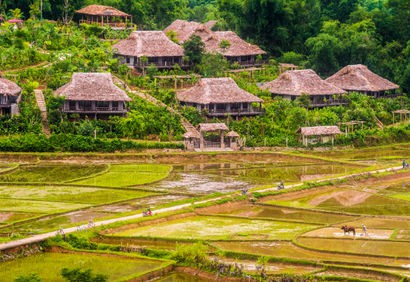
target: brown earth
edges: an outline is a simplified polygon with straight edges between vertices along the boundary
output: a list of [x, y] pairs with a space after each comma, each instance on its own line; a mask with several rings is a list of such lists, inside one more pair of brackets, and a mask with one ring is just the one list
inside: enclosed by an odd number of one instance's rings
[[[356, 180], [352, 179], [344, 183], [333, 185], [335, 186], [326, 186], [303, 190], [301, 191], [290, 192], [285, 194], [270, 196], [263, 198], [263, 202], [278, 200], [279, 201], [291, 201], [310, 196], [314, 197], [315, 195], [319, 195], [309, 202], [312, 206], [316, 206], [329, 199], [333, 198], [344, 206], [349, 206], [359, 204], [363, 202], [373, 194], [377, 193], [379, 189], [385, 189], [393, 185], [401, 184], [407, 186], [410, 182], [410, 171], [399, 171], [385, 176], [375, 177], [371, 176], [367, 178]], [[339, 190], [332, 193], [328, 193], [336, 188]], [[348, 190], [340, 191], [339, 189], [350, 189]], [[363, 190], [363, 191], [356, 190], [358, 189]]]

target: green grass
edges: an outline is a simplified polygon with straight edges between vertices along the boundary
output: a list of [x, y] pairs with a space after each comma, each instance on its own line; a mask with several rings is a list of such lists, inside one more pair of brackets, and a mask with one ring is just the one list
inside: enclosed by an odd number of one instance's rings
[[339, 239], [323, 238], [313, 238], [301, 237], [296, 241], [303, 246], [319, 250], [328, 251], [333, 251], [365, 255], [379, 255], [395, 257], [405, 257], [410, 258], [410, 250], [408, 242], [400, 242], [368, 240]]
[[148, 259], [134, 258], [122, 256], [87, 253], [79, 254], [47, 253], [44, 253], [18, 259], [12, 261], [0, 263], [0, 273], [2, 281], [14, 281], [15, 278], [21, 275], [26, 275], [32, 273], [37, 273], [43, 281], [67, 281], [62, 278], [60, 273], [62, 268], [71, 268], [92, 269], [94, 274], [103, 274], [108, 276], [110, 281], [118, 281], [131, 276], [135, 277], [146, 272], [157, 268], [166, 266], [168, 262], [157, 261]]
[[40, 213], [19, 213], [11, 212], [7, 212], [5, 213], [1, 213], [2, 215], [1, 223], [11, 223], [36, 217], [43, 215]]
[[276, 239], [288, 240], [294, 238], [298, 234], [315, 228], [316, 226], [308, 224], [262, 220], [235, 218], [214, 217], [202, 216], [193, 217], [152, 225], [115, 232], [115, 229], [112, 235], [121, 236], [138, 236], [149, 237], [172, 238], [188, 239], [209, 240], [229, 240]]
[[17, 169], [7, 174], [0, 175], [0, 182], [27, 182], [32, 183], [39, 182], [62, 182], [83, 177], [104, 171], [106, 169], [106, 165], [86, 165], [64, 164], [49, 165], [43, 164], [38, 165], [21, 166]]
[[402, 193], [391, 195], [391, 197], [402, 200], [409, 201], [410, 201], [410, 192], [405, 192], [407, 193]]
[[0, 186], [0, 198], [6, 199], [39, 200], [53, 202], [59, 202], [87, 204], [100, 204], [131, 199], [144, 197], [156, 194], [148, 192], [131, 190], [105, 189], [62, 186]]
[[60, 202], [37, 201], [23, 200], [6, 199], [2, 199], [1, 202], [0, 211], [5, 211], [35, 213], [55, 213], [64, 212], [82, 208], [90, 206], [85, 204], [80, 204]]
[[98, 186], [111, 187], [127, 187], [137, 185], [145, 184], [158, 181], [163, 179], [167, 177], [171, 171], [172, 167], [167, 165], [145, 164], [137, 164], [133, 165], [112, 165], [108, 172], [96, 176], [91, 178], [78, 181], [72, 183], [80, 185]]

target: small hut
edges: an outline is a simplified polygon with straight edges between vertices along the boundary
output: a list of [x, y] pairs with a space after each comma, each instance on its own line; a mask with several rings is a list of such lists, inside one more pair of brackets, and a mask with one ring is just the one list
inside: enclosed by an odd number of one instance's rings
[[323, 80], [311, 69], [306, 69], [304, 70], [289, 70], [284, 72], [276, 79], [261, 86], [261, 88], [272, 93], [272, 97], [280, 96], [285, 99], [294, 100], [303, 95], [307, 95], [310, 100], [310, 107], [319, 107], [341, 105], [348, 103], [341, 96], [347, 92]]
[[129, 66], [139, 69], [143, 69], [152, 64], [161, 69], [173, 68], [176, 63], [182, 68], [189, 67], [183, 61], [184, 51], [182, 47], [172, 41], [161, 31], [133, 31], [128, 38], [119, 42], [112, 47], [116, 55], [122, 58], [122, 62], [127, 64]]
[[97, 5], [90, 5], [74, 12], [80, 17], [79, 23], [94, 24], [103, 26], [106, 25], [116, 29], [122, 29], [126, 28], [127, 24], [132, 22], [132, 16], [117, 9], [109, 6]]
[[334, 143], [334, 139], [336, 135], [343, 134], [337, 126], [315, 126], [313, 127], [301, 127], [298, 131], [301, 135], [303, 144], [304, 146], [308, 146], [309, 144], [324, 143], [331, 141], [333, 147]]
[[375, 98], [384, 97], [396, 97], [396, 91], [400, 86], [374, 73], [368, 69], [365, 65], [358, 64], [356, 65], [349, 65], [343, 68], [337, 72], [333, 75], [326, 79], [327, 82], [332, 84], [336, 86], [349, 92], [357, 92], [361, 93], [366, 94]]
[[234, 131], [230, 131], [224, 136], [228, 138], [228, 140], [225, 140], [226, 146], [232, 148], [230, 149], [237, 150], [238, 148], [238, 141], [239, 137], [240, 137], [238, 133]]
[[[203, 78], [195, 85], [191, 88], [183, 91], [177, 92], [177, 98], [182, 106], [191, 106], [196, 108], [200, 112], [205, 111], [208, 117], [223, 117], [230, 116], [234, 117], [258, 115], [263, 113], [261, 106], [263, 100], [244, 90], [239, 87], [232, 78]], [[255, 109], [252, 105], [252, 103], [259, 103], [259, 107]]]
[[8, 79], [2, 78], [1, 73], [0, 74], [0, 115], [11, 115], [11, 116], [15, 115], [19, 113], [18, 103], [20, 102], [21, 98], [21, 88], [16, 84]]
[[200, 142], [199, 144], [200, 139], [200, 135], [198, 131], [196, 130], [190, 130], [183, 134], [184, 142], [186, 149], [190, 151], [197, 149], [200, 147]]
[[225, 149], [225, 143], [224, 136], [225, 132], [229, 130], [225, 123], [201, 123], [199, 124], [200, 142], [200, 149], [202, 150], [206, 148], [219, 149]]
[[78, 114], [83, 117], [87, 116], [95, 118], [106, 118], [113, 115], [125, 116], [127, 112], [127, 107], [126, 102], [131, 101], [126, 92], [114, 84], [110, 73], [74, 73], [70, 82], [57, 89], [55, 93], [56, 95], [65, 97], [65, 101], [63, 107], [63, 112], [69, 114]]

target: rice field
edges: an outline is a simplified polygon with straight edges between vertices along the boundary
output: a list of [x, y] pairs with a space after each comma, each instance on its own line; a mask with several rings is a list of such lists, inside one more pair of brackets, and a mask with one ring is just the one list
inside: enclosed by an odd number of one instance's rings
[[[132, 224], [121, 226], [117, 225], [103, 231], [104, 236], [91, 239], [96, 243], [114, 246], [129, 246], [137, 250], [159, 254], [177, 251], [179, 245], [191, 245], [195, 242], [204, 241], [210, 244], [211, 255], [223, 255], [225, 250], [233, 256], [224, 258], [234, 260], [235, 254], [242, 263], [248, 254], [276, 258], [279, 262], [269, 262], [270, 272], [278, 275], [291, 274], [328, 275], [344, 276], [338, 271], [320, 272], [320, 268], [312, 269], [309, 263], [332, 264], [363, 269], [367, 267], [403, 274], [410, 272], [410, 234], [409, 175], [401, 171], [386, 177], [382, 174], [372, 177], [355, 178], [332, 185], [296, 191], [289, 191], [259, 199], [252, 205], [248, 198], [204, 208], [192, 208], [191, 213], [181, 217], [143, 219], [145, 223], [139, 223], [139, 219]], [[253, 191], [275, 186], [279, 180], [285, 179], [285, 183], [312, 181], [330, 176], [350, 173], [395, 163], [399, 158], [409, 155], [410, 145], [402, 145], [372, 154], [350, 152], [326, 152], [326, 159], [334, 158], [334, 163], [324, 161], [323, 156], [313, 151], [308, 153], [319, 157], [315, 160], [302, 162], [300, 157], [281, 155], [279, 161], [263, 162], [259, 155], [252, 163], [253, 154], [224, 155], [228, 160], [216, 162], [218, 155], [213, 155], [208, 158], [216, 163], [204, 163], [182, 164], [175, 159], [177, 165], [137, 164], [58, 165], [41, 163], [34, 165], [24, 165], [12, 171], [0, 174], [0, 237], [15, 232], [26, 234], [40, 233], [81, 224], [91, 219], [99, 220], [141, 212], [142, 208], [168, 205], [176, 200], [218, 192], [219, 196], [233, 192], [237, 197], [241, 188], [246, 187]], [[125, 279], [138, 276], [145, 272], [168, 264], [169, 262], [133, 258], [104, 254], [68, 254], [47, 253], [0, 264], [0, 273], [10, 269], [6, 282], [23, 273], [37, 273], [46, 281], [60, 281], [59, 273], [64, 265], [92, 268], [94, 273], [109, 273], [109, 281]], [[164, 277], [162, 281], [191, 280], [191, 275], [174, 273]], [[344, 234], [340, 227], [343, 223], [355, 227], [357, 235]], [[363, 166], [336, 163], [340, 160], [359, 163]], [[368, 235], [363, 234], [361, 224], [367, 225]], [[255, 266], [257, 258], [252, 255], [249, 264]], [[352, 275], [350, 277], [367, 279], [372, 276]], [[7, 224], [23, 221], [15, 225]], [[44, 272], [48, 267], [50, 274]], [[40, 216], [37, 220], [28, 220]]]
[[41, 253], [29, 257], [21, 258], [11, 261], [0, 263], [0, 274], [2, 281], [12, 281], [19, 276], [34, 273], [38, 275], [43, 281], [66, 281], [61, 275], [61, 269], [66, 268], [72, 269], [75, 268], [81, 268], [82, 270], [91, 269], [94, 274], [102, 274], [108, 276], [109, 281], [125, 280], [130, 278], [137, 277], [149, 271], [168, 266], [170, 262], [164, 261], [125, 256], [93, 253]]
[[[150, 196], [151, 195], [155, 195], [155, 193], [142, 191], [130, 190], [106, 189], [70, 186], [0, 186], [0, 197], [6, 200], [15, 199], [36, 201], [59, 202], [79, 204], [86, 204], [93, 205], [119, 201]], [[2, 210], [2, 206], [0, 206], [0, 210]]]
[[167, 165], [141, 164], [137, 164], [133, 165], [112, 165], [108, 171], [102, 174], [86, 179], [78, 181], [73, 182], [74, 184], [86, 186], [93, 186], [116, 187], [128, 187], [150, 183], [158, 181], [163, 179], [167, 177], [171, 171], [172, 167]]
[[297, 241], [299, 245], [306, 247], [318, 250], [334, 251], [335, 252], [356, 254], [367, 255], [378, 255], [383, 254], [384, 256], [397, 257], [401, 257], [410, 259], [410, 248], [408, 248], [409, 244], [408, 242], [389, 241], [375, 240], [360, 240], [352, 238], [345, 239], [317, 238], [304, 237], [300, 237]]
[[0, 176], [0, 182], [10, 182], [43, 183], [59, 183], [88, 176], [105, 171], [109, 167], [106, 165], [87, 165], [65, 164], [37, 164], [35, 165], [31, 165], [19, 166], [19, 168], [8, 173], [2, 174]]
[[258, 240], [262, 239], [269, 240], [289, 240], [294, 238], [299, 234], [316, 227], [315, 225], [289, 222], [283, 222], [267, 220], [248, 219], [227, 217], [197, 216], [195, 217], [187, 218], [148, 226], [133, 228], [116, 232], [115, 230], [110, 234], [116, 236], [131, 236], [167, 238], [185, 239], [208, 240]]

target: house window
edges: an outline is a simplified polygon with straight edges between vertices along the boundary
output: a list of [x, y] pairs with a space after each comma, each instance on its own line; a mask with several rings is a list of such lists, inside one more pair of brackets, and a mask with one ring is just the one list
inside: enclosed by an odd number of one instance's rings
[[108, 110], [109, 108], [109, 102], [107, 101], [98, 101], [97, 104], [97, 110]]
[[74, 101], [69, 101], [69, 110], [73, 111], [76, 110], [76, 102]]
[[243, 109], [248, 109], [248, 103], [243, 103]]
[[81, 101], [80, 100], [79, 105], [80, 110], [91, 110], [92, 108], [92, 102], [90, 101]]
[[112, 110], [118, 110], [119, 106], [119, 102], [117, 101], [113, 101], [112, 104]]
[[128, 57], [126, 57], [126, 63], [129, 64], [130, 62], [130, 58]]

